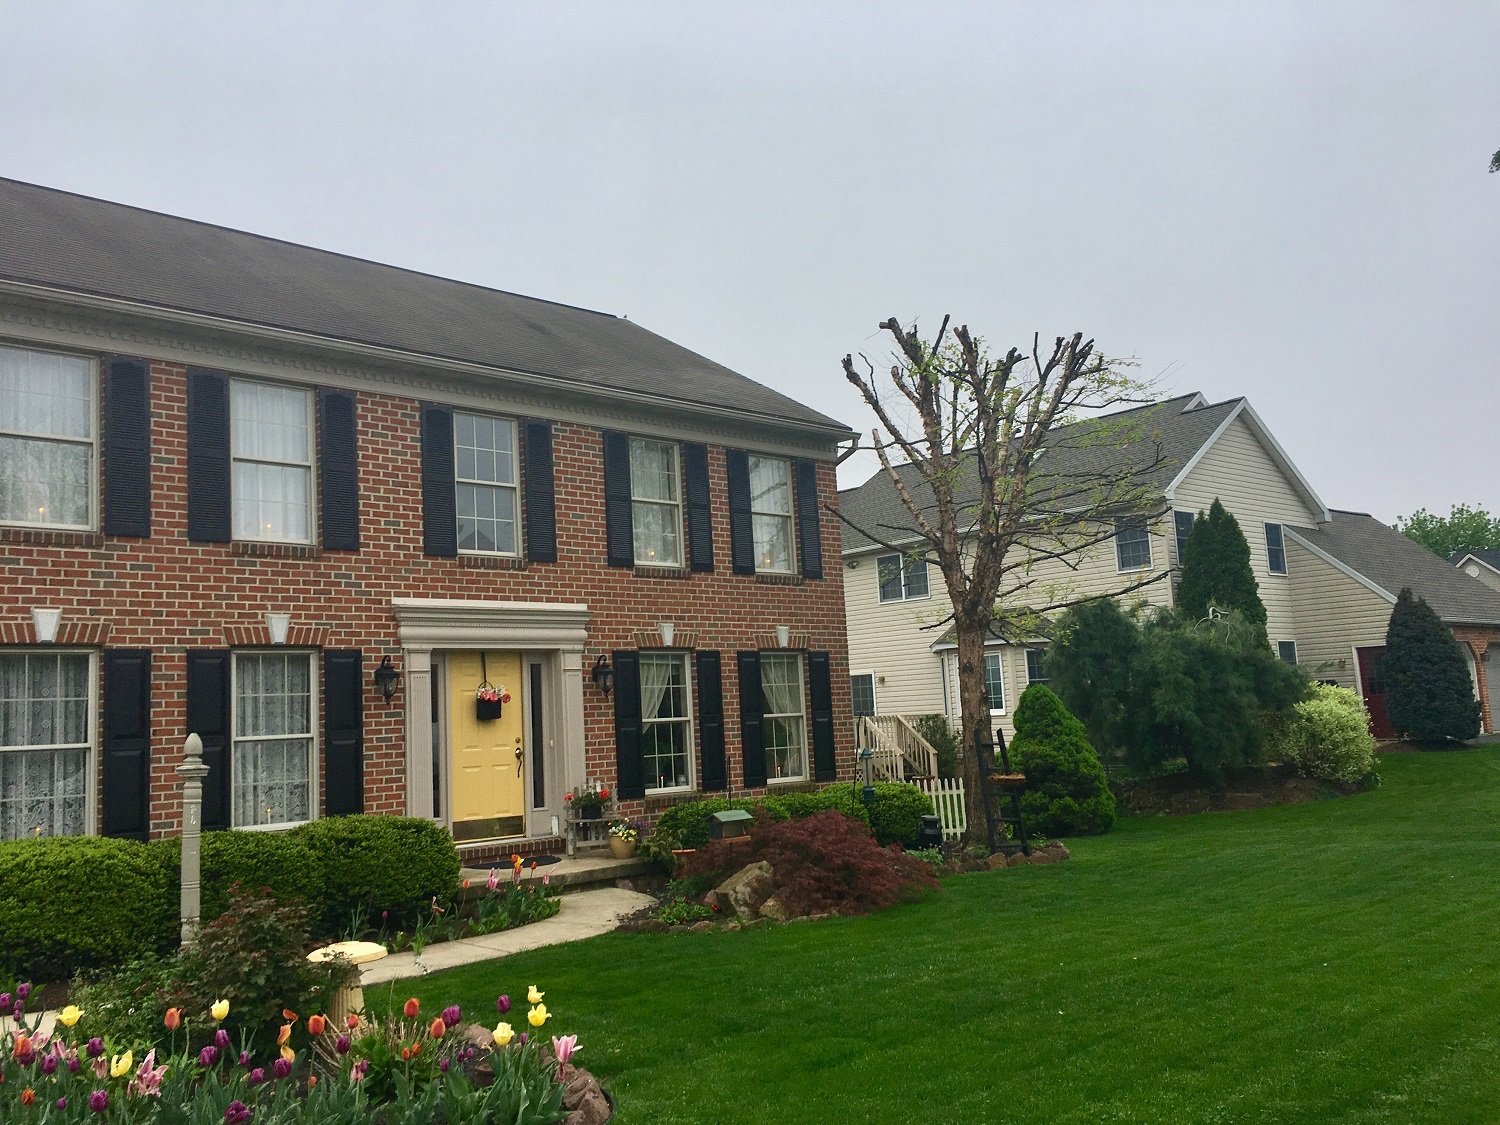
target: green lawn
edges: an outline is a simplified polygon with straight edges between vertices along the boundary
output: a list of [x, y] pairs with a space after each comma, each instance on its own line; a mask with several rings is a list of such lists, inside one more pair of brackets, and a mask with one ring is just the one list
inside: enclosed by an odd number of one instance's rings
[[520, 997], [536, 981], [555, 1016], [547, 1031], [579, 1033], [582, 1064], [596, 1071], [618, 1097], [623, 1122], [1493, 1122], [1500, 1111], [1500, 749], [1382, 757], [1383, 789], [1358, 797], [1255, 812], [1126, 820], [1109, 837], [1075, 841], [1070, 863], [953, 878], [931, 900], [874, 917], [701, 935], [613, 935], [424, 978], [416, 990], [426, 1006], [461, 1001], [467, 1015], [490, 1019], [497, 991]]

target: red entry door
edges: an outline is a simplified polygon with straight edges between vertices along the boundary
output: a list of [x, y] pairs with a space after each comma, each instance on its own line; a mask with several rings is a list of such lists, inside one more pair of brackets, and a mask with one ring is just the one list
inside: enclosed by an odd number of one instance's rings
[[1384, 646], [1356, 648], [1356, 653], [1364, 702], [1370, 717], [1372, 734], [1378, 739], [1394, 739], [1396, 735], [1388, 716], [1386, 687], [1384, 683], [1382, 664], [1386, 650]]

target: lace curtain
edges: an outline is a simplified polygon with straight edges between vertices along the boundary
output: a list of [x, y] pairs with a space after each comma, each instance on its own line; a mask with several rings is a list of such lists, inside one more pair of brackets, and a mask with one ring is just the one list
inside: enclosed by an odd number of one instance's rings
[[0, 655], [0, 838], [10, 839], [34, 835], [82, 834], [86, 829], [85, 820], [89, 755], [88, 738], [90, 660], [86, 654], [16, 653]]
[[232, 759], [233, 816], [236, 827], [302, 822], [310, 817], [311, 794], [312, 708], [311, 659], [305, 654], [238, 654], [235, 664], [235, 739]]

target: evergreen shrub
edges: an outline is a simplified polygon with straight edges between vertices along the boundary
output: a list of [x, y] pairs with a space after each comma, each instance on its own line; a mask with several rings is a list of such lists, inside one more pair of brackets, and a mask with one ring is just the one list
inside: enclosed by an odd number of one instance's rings
[[1374, 739], [1370, 732], [1368, 715], [1360, 696], [1349, 688], [1317, 684], [1309, 698], [1295, 705], [1274, 736], [1269, 748], [1271, 756], [1292, 765], [1302, 776], [1352, 786], [1367, 781], [1375, 775]]
[[387, 910], [391, 926], [409, 926], [434, 896], [444, 900], [458, 891], [460, 867], [455, 844], [448, 830], [425, 818], [372, 815], [351, 815], [313, 820], [286, 834], [309, 850], [320, 872], [322, 908], [312, 921], [314, 933], [339, 934], [348, 929], [352, 921], [365, 922]]
[[1467, 741], [1480, 733], [1480, 708], [1459, 642], [1423, 598], [1414, 596], [1410, 588], [1402, 589], [1389, 621], [1382, 667], [1387, 691], [1387, 713], [1394, 730], [1403, 737], [1422, 742]]
[[1015, 715], [1016, 735], [1011, 747], [1014, 758], [1028, 782], [1022, 797], [1022, 815], [1028, 832], [1053, 837], [1107, 833], [1115, 820], [1115, 801], [1100, 760], [1088, 741], [1083, 724], [1067, 710], [1058, 696], [1043, 684], [1033, 684], [1023, 693]]

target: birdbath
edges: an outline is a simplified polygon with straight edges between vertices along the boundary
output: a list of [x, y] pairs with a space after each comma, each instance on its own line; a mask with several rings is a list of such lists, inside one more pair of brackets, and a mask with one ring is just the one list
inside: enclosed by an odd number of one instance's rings
[[[307, 955], [307, 960], [316, 963], [325, 963], [340, 957], [357, 966], [380, 960], [388, 955], [388, 951], [383, 944], [365, 941], [343, 941], [315, 949]], [[364, 1008], [362, 988], [356, 976], [356, 983], [341, 987], [333, 996], [327, 1014], [336, 1027], [346, 1027], [349, 1015], [358, 1017]]]

